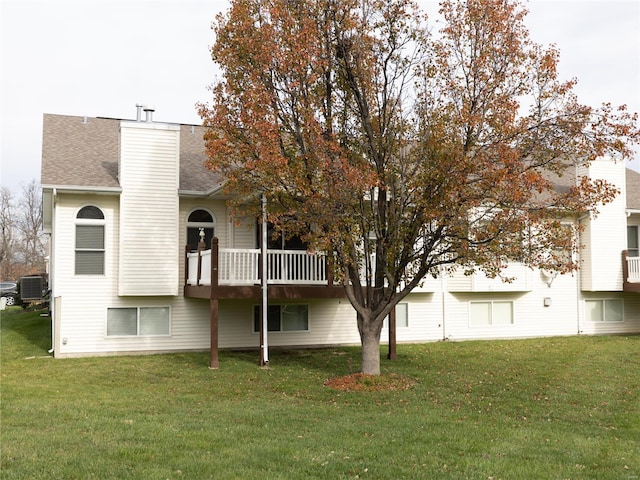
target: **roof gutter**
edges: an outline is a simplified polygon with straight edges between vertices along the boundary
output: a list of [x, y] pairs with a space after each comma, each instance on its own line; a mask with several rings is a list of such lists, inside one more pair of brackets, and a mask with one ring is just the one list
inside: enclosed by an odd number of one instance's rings
[[193, 190], [179, 189], [178, 192], [179, 195], [185, 197], [211, 197], [220, 194], [224, 188], [226, 182], [217, 185], [208, 190], [204, 191]]
[[45, 189], [53, 190], [58, 193], [83, 194], [98, 194], [110, 195], [122, 193], [122, 187], [104, 187], [82, 186], [63, 186], [52, 184], [43, 184], [40, 188]]

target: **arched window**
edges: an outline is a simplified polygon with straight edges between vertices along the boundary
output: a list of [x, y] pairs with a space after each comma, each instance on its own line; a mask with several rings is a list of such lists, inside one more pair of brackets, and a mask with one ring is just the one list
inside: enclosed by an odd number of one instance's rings
[[105, 218], [103, 212], [98, 207], [92, 206], [85, 206], [79, 210], [76, 216], [75, 245], [75, 275], [103, 275], [105, 266]]
[[190, 213], [187, 222], [187, 244], [190, 245], [193, 251], [197, 250], [200, 239], [200, 232], [204, 231], [205, 236], [204, 237], [206, 248], [209, 248], [215, 232], [215, 221], [212, 213], [203, 209], [197, 209]]

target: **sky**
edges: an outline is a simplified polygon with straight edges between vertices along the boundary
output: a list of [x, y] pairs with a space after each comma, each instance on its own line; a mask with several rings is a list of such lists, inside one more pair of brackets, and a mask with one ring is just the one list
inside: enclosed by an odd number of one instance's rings
[[[200, 124], [194, 104], [209, 101], [209, 88], [218, 74], [208, 52], [215, 39], [210, 26], [218, 13], [226, 11], [228, 3], [222, 0], [0, 0], [0, 184], [18, 193], [21, 187], [34, 179], [39, 183], [43, 113], [135, 119], [137, 102], [155, 106], [154, 120], [175, 123]], [[575, 90], [581, 103], [597, 106], [606, 100], [614, 105], [627, 104], [632, 112], [640, 112], [640, 0], [530, 0], [526, 5], [530, 12], [526, 21], [532, 40], [543, 45], [556, 44], [560, 51], [560, 76], [564, 79], [577, 78], [579, 82]], [[433, 19], [437, 13], [437, 1], [418, 0]], [[639, 156], [630, 167], [640, 170]]]

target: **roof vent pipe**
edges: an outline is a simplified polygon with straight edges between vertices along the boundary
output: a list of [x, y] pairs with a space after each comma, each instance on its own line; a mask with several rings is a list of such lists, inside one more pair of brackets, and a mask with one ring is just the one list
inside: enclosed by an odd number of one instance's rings
[[141, 122], [141, 118], [143, 106], [143, 104], [138, 103], [136, 104], [137, 112], [136, 121], [139, 122]]
[[156, 110], [151, 106], [145, 106], [144, 109], [146, 116], [145, 121], [148, 122], [152, 122], [153, 120], [153, 112]]

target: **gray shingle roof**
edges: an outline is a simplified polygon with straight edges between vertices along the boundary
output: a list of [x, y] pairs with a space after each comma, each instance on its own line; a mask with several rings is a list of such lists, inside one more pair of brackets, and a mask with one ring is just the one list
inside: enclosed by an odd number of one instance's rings
[[[60, 187], [85, 187], [97, 189], [119, 188], [118, 175], [120, 119], [87, 117], [45, 114], [43, 120], [43, 137], [41, 179], [41, 185]], [[204, 167], [206, 157], [204, 153], [203, 126], [180, 125], [180, 190], [195, 192], [207, 192], [221, 183], [221, 177]]]

